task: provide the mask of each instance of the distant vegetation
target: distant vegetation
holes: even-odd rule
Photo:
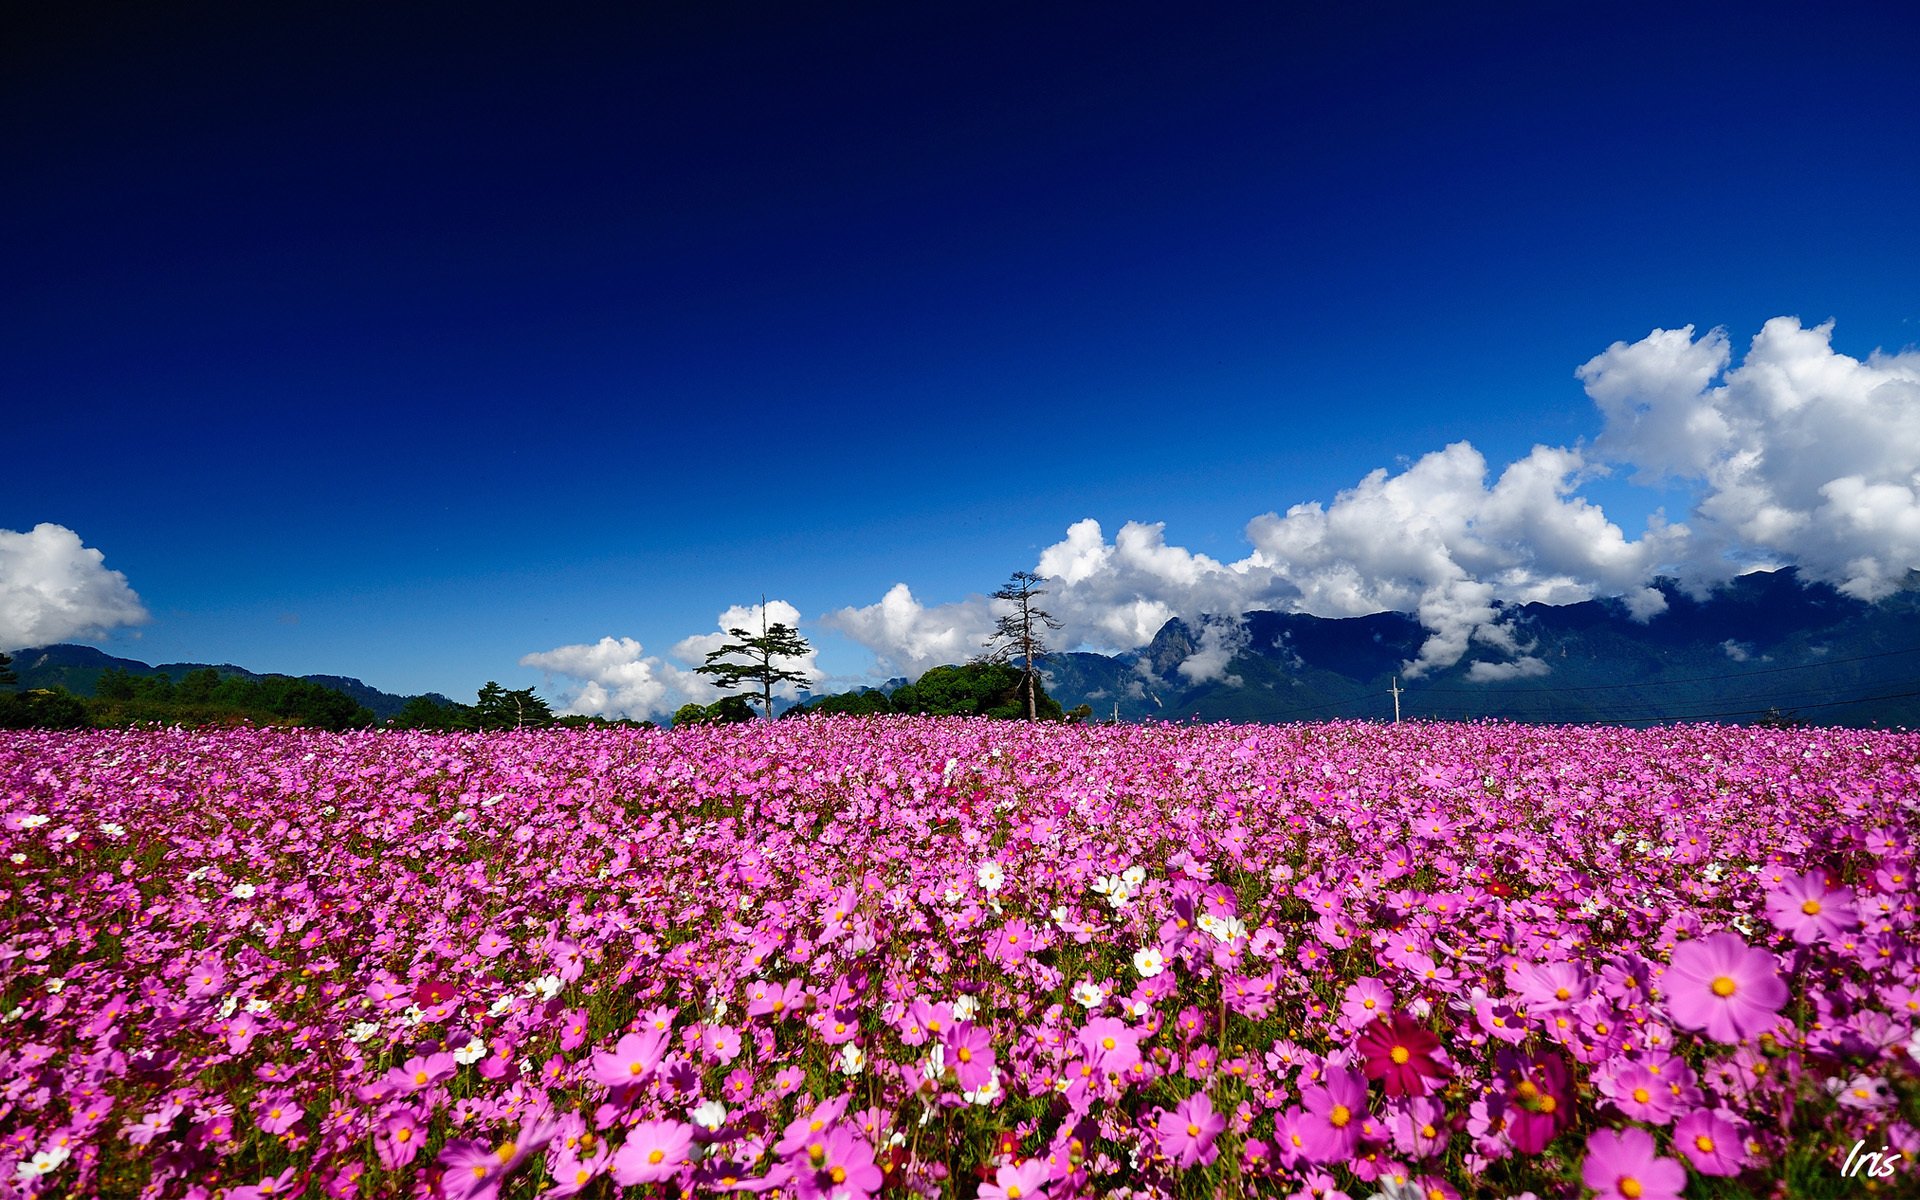
[[[915,683],[901,686],[889,694],[871,690],[828,696],[788,710],[782,719],[807,715],[861,715],[893,713],[945,716],[982,716],[1004,719],[1023,719],[1029,716],[1029,703],[1036,719],[1061,721],[1066,718],[1059,703],[1047,694],[1043,686],[1023,670],[1004,663],[976,662],[958,666],[941,666],[930,669]]]
[[[270,725],[342,730],[382,726],[411,730],[475,731],[640,723],[579,716],[557,717],[532,688],[509,690],[490,680],[471,705],[414,696],[391,720],[380,722],[374,712],[340,689],[307,680],[275,675],[225,674],[211,667],[193,670],[177,681],[166,674],[139,675],[114,666],[99,672],[92,697],[77,696],[58,686],[20,690],[10,657],[0,653],[0,728],[116,728],[155,724],[193,726]]]

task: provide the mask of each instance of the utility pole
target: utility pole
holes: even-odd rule
[[[1400,705],[1401,689],[1396,675],[1393,680],[1391,690],[1394,702],[1394,723],[1400,723],[1401,718]]]

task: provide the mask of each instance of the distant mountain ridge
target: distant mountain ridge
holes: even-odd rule
[[[1770,714],[1822,724],[1920,728],[1920,572],[1910,572],[1899,592],[1874,604],[1857,600],[1784,570],[1743,575],[1697,600],[1670,580],[1657,580],[1668,608],[1644,623],[1635,621],[1620,600],[1497,606],[1538,668],[1516,668],[1514,656],[1475,644],[1455,666],[1399,682],[1402,717],[1459,720],[1490,718],[1530,722],[1643,724],[1674,720],[1751,721]],[[1041,660],[1048,691],[1066,709],[1086,703],[1096,719],[1278,721],[1392,717],[1394,680],[1430,635],[1415,617],[1394,611],[1346,619],[1259,611],[1232,616],[1169,620],[1146,647],[1116,655],[1056,652]],[[171,663],[153,666],[77,644],[14,651],[15,671],[23,688],[57,687],[88,697],[107,668],[180,679],[199,669],[256,679],[268,677],[231,664]],[[384,692],[349,676],[309,675],[298,678],[342,691],[385,721],[413,698]],[[1511,678],[1476,680],[1476,666],[1508,673]],[[806,694],[775,706],[777,712],[812,697]],[[879,689],[890,692],[907,680],[894,678]]]
[[[167,676],[177,682],[194,672],[211,668],[223,677],[236,676],[256,681],[279,673],[257,673],[232,664],[187,663],[148,664],[141,661],[110,655],[96,648],[72,643],[13,651],[14,669],[22,688],[62,688],[78,696],[93,696],[100,676],[111,668],[137,676]],[[412,697],[390,693],[371,687],[357,678],[319,674],[295,677],[343,692],[372,712],[382,722],[398,714]],[[426,693],[427,698],[446,705],[453,702],[439,693]]]
[[[1751,721],[1770,714],[1822,724],[1920,727],[1920,572],[1910,572],[1901,591],[1875,604],[1859,601],[1786,570],[1741,575],[1701,600],[1690,597],[1671,580],[1658,580],[1667,609],[1642,624],[1617,600],[1499,606],[1533,663],[1518,666],[1514,656],[1477,644],[1453,667],[1400,681],[1403,717],[1640,724],[1679,719]],[[1265,721],[1392,717],[1394,679],[1429,635],[1415,618],[1398,612],[1337,619],[1289,613],[1251,612],[1228,618],[1170,619],[1146,648],[1118,655],[1059,653],[1043,659],[1048,689],[1065,708],[1087,703],[1097,718]],[[1472,676],[1478,671],[1513,676],[1482,681]]]

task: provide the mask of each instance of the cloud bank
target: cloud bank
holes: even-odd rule
[[[0,650],[10,650],[101,636],[113,628],[144,623],[151,618],[122,572],[106,569],[101,551],[84,546],[76,532],[57,524],[41,523],[26,533],[0,529]]]
[[[595,643],[572,644],[522,656],[520,665],[544,671],[557,689],[561,714],[637,718],[666,716],[685,703],[710,704],[724,694],[710,678],[694,670],[705,663],[707,654],[733,640],[727,631],[738,627],[755,636],[762,630],[762,604],[731,606],[718,616],[716,632],[690,636],[673,645],[667,658],[645,654],[643,644],[629,637],[604,637]],[[776,599],[764,604],[765,623],[798,627],[801,615],[792,604]],[[814,651],[802,657],[775,658],[775,665],[821,678]],[[790,699],[799,693],[796,684],[782,684],[773,689],[776,696]]]
[[[1787,565],[1863,600],[1883,598],[1920,562],[1920,351],[1852,358],[1831,348],[1832,323],[1811,327],[1783,316],[1767,322],[1736,368],[1727,331],[1656,330],[1635,343],[1616,343],[1575,371],[1601,417],[1602,429],[1590,445],[1535,448],[1496,470],[1470,442],[1455,442],[1395,471],[1379,468],[1331,499],[1255,516],[1244,527],[1250,553],[1229,563],[1165,542],[1164,525],[1130,521],[1109,540],[1097,520],[1080,520],[1040,555],[1034,571],[1048,578],[1045,606],[1065,622],[1056,646],[1111,651],[1143,647],[1167,620],[1268,609],[1344,618],[1391,610],[1416,614],[1428,636],[1403,671],[1412,678],[1477,654],[1468,678],[1484,681],[1536,677],[1549,670],[1501,619],[1496,603],[1572,603],[1600,596],[1620,597],[1641,621],[1658,616],[1666,601],[1649,583],[1662,573],[1700,591],[1746,570]],[[927,607],[900,583],[875,605],[832,612],[823,622],[873,651],[883,672],[905,674],[965,657],[989,628],[992,614],[982,599]],[[1680,486],[1690,494],[1684,522],[1657,514],[1633,537],[1579,492],[1583,485],[1618,468],[1635,484]],[[1234,649],[1230,625],[1202,625],[1200,651],[1180,669],[1191,682],[1222,677]]]

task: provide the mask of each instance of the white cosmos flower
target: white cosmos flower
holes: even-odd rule
[[[264,1014],[272,1010],[269,1002],[263,999],[255,997],[248,1000],[245,1006],[245,1012],[252,1014]]]
[[[534,992],[543,1000],[550,1000],[557,996],[564,986],[560,976],[553,974],[547,974],[535,980],[532,985]]]
[[[70,1155],[70,1150],[65,1147],[56,1147],[49,1150],[36,1152],[30,1160],[20,1162],[16,1169],[17,1177],[23,1181],[42,1177],[51,1173],[62,1165]]]
[[[232,898],[244,900],[254,898],[258,889],[251,883],[242,882],[234,885],[231,891]]]
[[[1137,865],[1131,865],[1121,872],[1120,879],[1131,890],[1137,890],[1145,881],[1147,873],[1144,868]]]
[[[23,853],[16,853],[10,854],[10,860],[16,865],[26,864],[27,860],[27,856]]]
[[[512,1010],[517,1002],[517,998],[511,995],[504,995],[496,1000],[489,1008],[489,1015],[497,1018],[504,1015]]]
[[[51,817],[41,814],[31,814],[19,820],[19,828],[26,829],[36,828],[49,823]]]
[[[979,1011],[979,1002],[972,995],[962,995],[954,1002],[953,1009],[956,1020],[972,1020]]]
[[[994,892],[1000,890],[1006,881],[1003,869],[996,861],[989,860],[979,867],[977,873],[977,881],[982,888],[989,892]]]
[[[487,1052],[487,1045],[477,1037],[472,1039],[463,1047],[454,1051],[453,1056],[457,1062],[463,1065],[469,1065],[485,1057]]]
[[[64,978],[56,977],[50,977],[45,980],[46,990],[51,993],[58,993],[65,986],[65,982]]]
[[[237,996],[228,995],[224,1000],[219,1013],[219,1017],[224,1020],[235,1012],[239,1003]]]
[[[1146,947],[1133,954],[1133,963],[1137,972],[1144,978],[1151,978],[1161,973],[1165,967],[1164,960],[1159,950],[1153,947]]]
[[[717,1132],[725,1121],[726,1111],[724,1104],[715,1100],[708,1100],[688,1110],[688,1115],[694,1124],[711,1132]]]
[[[1098,985],[1089,981],[1082,981],[1075,984],[1071,992],[1072,999],[1085,1008],[1090,1010],[1100,1007],[1106,1000],[1106,991]]]
[[[963,1098],[969,1103],[980,1106],[989,1106],[1003,1094],[997,1068],[991,1077],[976,1090],[963,1093]]]
[[[356,1022],[350,1029],[348,1034],[349,1040],[357,1044],[365,1042],[379,1032],[379,1026],[376,1022]]]
[[[862,1049],[856,1044],[850,1042],[843,1045],[839,1056],[838,1069],[843,1075],[850,1076],[859,1074],[866,1066],[866,1057]]]

